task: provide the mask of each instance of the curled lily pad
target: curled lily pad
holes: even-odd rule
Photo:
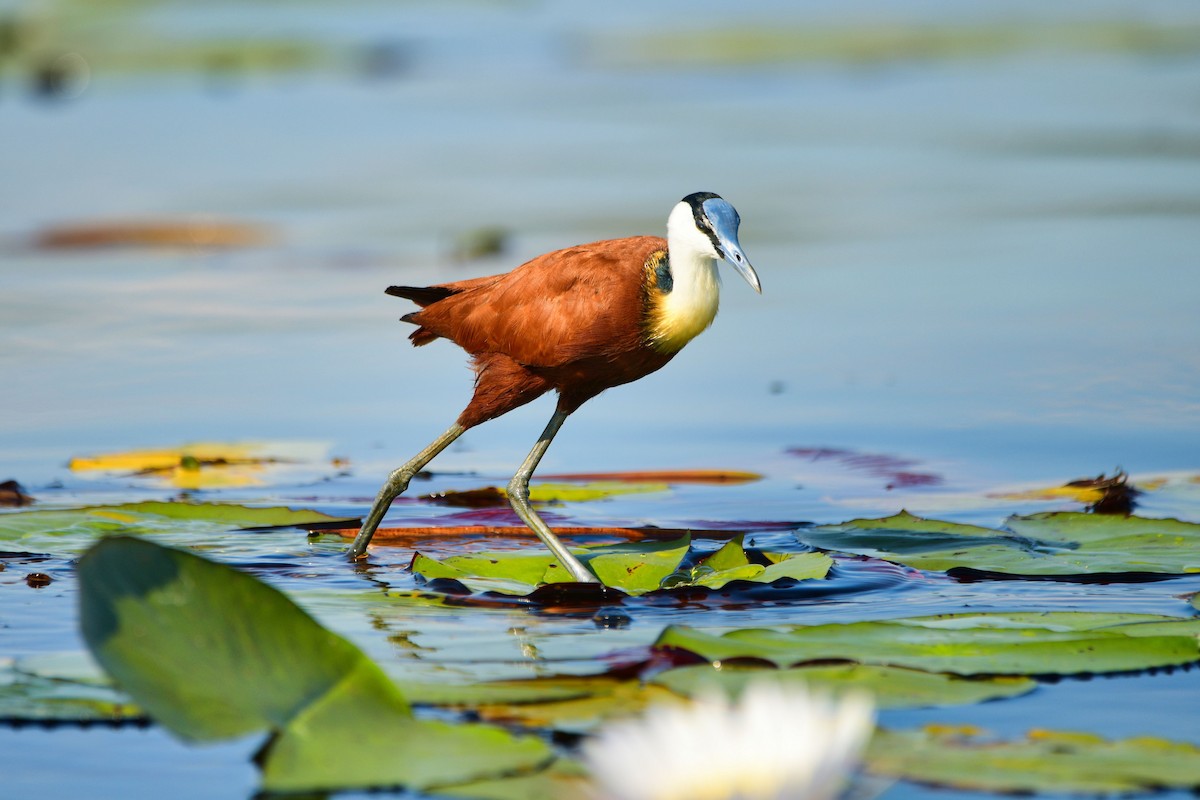
[[[820,661],[837,661],[892,666],[963,675],[1065,675],[1130,671],[1194,663],[1200,659],[1200,620],[1137,614],[1077,612],[951,614],[857,623],[792,626],[781,629],[750,628],[716,634],[681,626],[670,626],[660,635],[655,647],[683,649],[712,662],[743,658],[761,659],[784,667]]]
[[[922,730],[877,731],[868,751],[865,766],[870,773],[944,787],[1011,794],[1054,793],[1109,795],[1170,789],[1193,789],[1200,785],[1200,746],[1152,737],[1109,740],[1087,733],[1033,730],[1023,740],[999,741],[976,729],[930,727]]]
[[[173,733],[188,740],[216,740],[260,732],[273,734],[260,760],[265,790],[290,792],[403,785],[417,789],[463,783],[541,768],[554,759],[543,741],[482,725],[457,725],[414,718],[404,696],[379,667],[348,641],[324,628],[277,590],[248,575],[201,557],[130,537],[111,537],[96,544],[79,563],[81,628],[92,654],[123,690]]]

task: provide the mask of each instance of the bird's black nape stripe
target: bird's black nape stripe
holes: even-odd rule
[[[655,268],[656,282],[658,289],[665,294],[670,293],[673,289],[673,275],[668,257],[662,257],[658,262]]]
[[[712,199],[721,199],[719,195],[709,192],[698,192],[689,195],[682,200],[691,207],[697,229],[705,233],[713,245],[716,252],[723,258],[725,257],[724,251],[703,208],[703,202]]]

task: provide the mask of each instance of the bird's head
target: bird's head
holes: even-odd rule
[[[757,292],[761,293],[761,285],[758,276],[742,250],[738,240],[739,215],[732,205],[716,194],[709,192],[697,192],[687,196],[676,205],[668,219],[668,240],[673,255],[686,255],[678,251],[685,250],[686,254],[727,261]]]

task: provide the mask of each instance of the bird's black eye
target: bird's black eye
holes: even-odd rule
[[[664,258],[658,264],[656,268],[656,282],[659,290],[665,293],[671,292],[673,288],[673,275],[670,268],[670,264],[668,259]]]

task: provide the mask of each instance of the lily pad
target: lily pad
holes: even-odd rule
[[[261,486],[302,470],[313,471],[314,466],[336,466],[339,462],[325,460],[326,445],[306,442],[243,442],[239,443],[197,442],[176,447],[123,451],[71,458],[68,466],[72,471],[117,473],[150,479],[166,486],[190,490]]]
[[[554,760],[546,745],[537,738],[516,736],[498,728],[414,719],[406,699],[376,664],[345,639],[324,629],[280,592],[250,576],[192,554],[123,535],[100,541],[79,563],[81,628],[94,657],[121,687],[155,719],[181,738],[192,740],[224,739],[258,732],[273,734],[261,758],[264,788],[275,792],[405,785],[416,789],[467,782],[538,768]]]
[[[141,536],[176,533],[220,532],[238,528],[335,524],[339,519],[319,512],[278,507],[254,508],[235,504],[146,501],[137,503],[63,510],[24,511],[0,515],[0,541],[5,549],[19,549],[34,552],[71,555],[80,553],[97,537],[121,533]]]
[[[574,733],[584,733],[594,729],[606,720],[639,714],[652,704],[681,703],[685,698],[660,685],[643,683],[637,680],[621,680],[606,676],[547,678],[526,682],[538,691],[546,693],[546,699],[539,702],[520,701],[514,702],[495,701],[469,704],[470,709],[486,721]],[[581,692],[578,696],[553,699],[555,692]],[[497,686],[501,698],[516,682],[509,682],[509,686]]]
[[[97,723],[140,722],[145,720],[145,713],[112,686],[49,678],[45,676],[9,673],[0,675],[0,719],[10,723],[49,722],[72,723]]]
[[[1121,672],[1187,664],[1200,660],[1200,620],[1140,614],[1075,612],[969,613],[906,618],[883,621],[789,627],[781,629],[743,629],[717,634],[680,626],[667,627],[654,647],[683,649],[711,662],[740,658],[760,659],[783,667],[819,661],[837,661],[899,667],[964,675],[1064,675]]]
[[[707,663],[672,669],[654,676],[653,681],[679,694],[695,696],[714,689],[738,696],[751,682],[776,681],[825,688],[835,692],[858,690],[869,692],[879,708],[916,708],[961,705],[1017,696],[1030,692],[1038,685],[1035,680],[1022,676],[965,677],[896,667],[856,664],[798,667],[783,669],[725,666],[718,669]]]
[[[1010,794],[1054,793],[1092,794],[1122,794],[1169,789],[1189,790],[1200,786],[1200,747],[1153,737],[1108,740],[1091,734],[1040,730],[1031,732],[1021,741],[997,741],[974,729],[928,728],[921,730],[892,731],[877,730],[866,756],[866,769],[873,774],[943,787]]]
[[[941,571],[962,568],[1018,576],[1117,576],[1124,573],[1181,574],[1200,572],[1200,524],[1176,520],[1065,512],[1054,512],[1008,518],[1005,531],[924,519],[903,512],[891,517],[869,520],[859,519],[839,524],[799,530],[796,536],[806,543],[826,549],[873,556],[922,570]]]
[[[762,479],[763,475],[756,472],[714,469],[686,469],[682,470],[657,470],[591,473],[580,473],[545,475],[545,479],[563,481],[597,481],[631,483],[696,484],[737,484],[757,481]]]
[[[628,483],[616,481],[598,481],[585,484],[561,483],[537,483],[530,487],[530,500],[535,503],[586,502],[607,499],[615,496],[666,491],[669,487],[664,483]],[[439,492],[422,498],[438,504],[458,507],[479,508],[508,505],[507,494],[505,488],[490,486],[468,490]]]
[[[607,586],[635,596],[663,588],[700,587],[713,589],[720,588],[735,580],[769,583],[785,578],[796,580],[823,578],[832,566],[832,558],[822,553],[778,554],[760,554],[766,564],[751,563],[738,537],[692,568],[681,568],[689,552],[690,536],[675,540],[631,542],[574,548],[573,552]],[[521,551],[517,552],[482,552],[436,560],[418,553],[411,564],[413,572],[428,579],[453,578],[475,592],[493,591],[513,595],[528,595],[541,585],[571,581],[569,576],[548,553]]]
[[[959,551],[972,547],[995,545],[1006,547],[1017,547],[1011,536],[990,528],[922,518],[901,510],[897,515],[879,519],[856,519],[844,523],[803,528],[797,531],[797,538],[807,544],[824,549],[877,557],[895,561],[905,557],[924,557],[930,553],[937,554],[947,550]]]
[[[473,800],[553,800],[557,798],[587,797],[589,783],[581,766],[575,762],[560,758],[547,768],[530,775],[524,775],[479,781],[446,789],[432,789],[430,795],[469,798]]]

